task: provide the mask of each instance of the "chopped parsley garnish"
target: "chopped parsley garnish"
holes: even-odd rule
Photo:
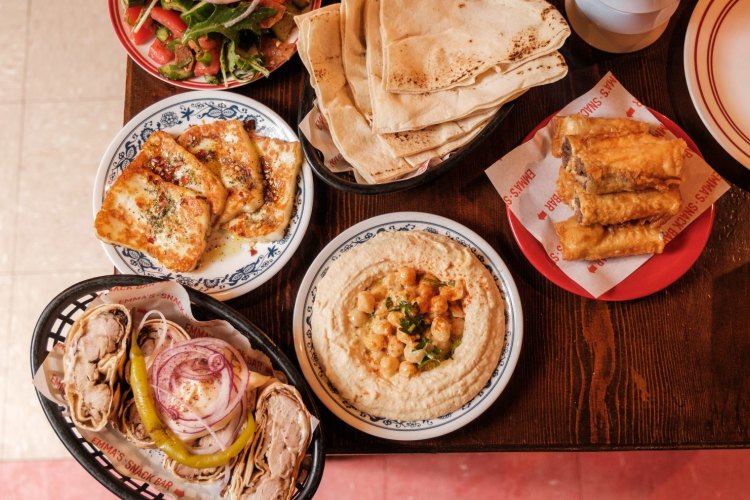
[[[425,349],[425,356],[419,364],[417,368],[420,370],[430,369],[439,366],[442,361],[440,357],[442,353],[440,349],[435,346],[430,346]]]
[[[454,287],[456,283],[454,282],[456,281],[444,282],[437,279],[425,278],[424,277],[424,281],[426,281],[438,287],[443,287],[447,286]]]
[[[398,305],[394,305],[393,300],[388,296],[385,302],[387,310],[391,312],[398,311],[403,312],[404,317],[400,321],[400,330],[410,335],[421,335],[428,327],[424,317],[420,312],[418,302],[410,303],[406,301],[401,301]]]

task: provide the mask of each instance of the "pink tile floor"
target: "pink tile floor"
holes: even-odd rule
[[[384,500],[427,499],[431,500],[486,499],[574,499],[597,500],[620,499],[750,499],[750,450],[569,453],[524,453],[413,455],[332,458],[327,461],[324,476],[315,500]],[[0,498],[24,500],[115,499],[73,460],[69,460],[10,462],[0,462]]]

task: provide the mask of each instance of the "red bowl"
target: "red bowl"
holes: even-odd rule
[[[712,205],[677,236],[666,245],[663,253],[655,255],[620,283],[600,296],[598,300],[617,301],[629,300],[643,297],[664,289],[683,275],[699,257],[708,240],[714,220],[714,206]],[[551,260],[541,243],[527,230],[510,210],[506,210],[512,232],[522,252],[533,266],[548,279],[565,290],[587,298],[595,298],[565,274],[556,263]],[[696,145],[678,125],[658,112],[650,110],[673,134],[684,139],[692,150],[702,156]],[[545,126],[554,115],[545,118],[522,142],[530,140],[539,129]]]

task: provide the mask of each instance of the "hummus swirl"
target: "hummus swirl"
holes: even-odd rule
[[[329,380],[341,396],[361,410],[376,416],[401,420],[416,420],[434,418],[456,410],[473,398],[489,380],[500,358],[504,343],[505,321],[504,301],[490,273],[469,249],[444,236],[421,231],[382,232],[371,240],[347,252],[334,262],[318,284],[312,314],[312,340],[317,357]],[[459,290],[460,302],[448,302],[463,318],[463,332],[451,332],[451,347],[433,350],[440,354],[438,363],[414,363],[410,370],[388,370],[378,361],[392,354],[386,347],[381,350],[371,342],[372,322],[377,322],[377,305],[369,325],[362,325],[362,295],[385,286],[389,309],[393,312],[402,301],[396,294],[403,291],[405,284],[389,283],[389,276],[402,276],[405,269],[414,270],[417,284],[426,279],[435,283],[435,290],[445,287]],[[427,351],[438,341],[431,339],[430,324],[436,316],[427,305],[419,307],[415,296],[414,310],[420,310],[427,325],[421,335],[412,335],[413,345],[403,334],[403,326],[394,326],[390,335],[405,339],[405,352],[427,345]],[[381,308],[386,299],[376,297]]]

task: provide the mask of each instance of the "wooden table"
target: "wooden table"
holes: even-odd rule
[[[510,384],[492,407],[470,425],[440,438],[415,442],[393,442],[366,435],[342,423],[320,404],[327,449],[330,454],[519,450],[588,450],[738,447],[750,446],[750,203],[750,194],[736,187],[719,200],[710,240],[694,267],[669,288],[642,299],[618,303],[588,300],[564,291],[544,278],[522,255],[510,231],[503,202],[483,171],[515,146],[540,121],[592,87],[609,70],[645,104],[673,119],[695,140],[708,162],[729,175],[744,169],[715,143],[696,114],[687,90],[683,68],[683,42],[693,3],[683,0],[664,35],[654,45],[633,54],[613,55],[592,49],[573,33],[562,49],[571,70],[563,81],[531,90],[516,100],[515,107],[488,139],[452,171],[418,190],[379,196],[354,195],[336,191],[316,179],[313,213],[309,228],[298,251],[281,272],[258,289],[229,302],[268,333],[293,360],[292,324],[293,304],[303,275],[322,247],[345,228],[374,215],[403,210],[427,211],[453,219],[475,230],[497,250],[512,271],[524,309],[524,340],[520,359]],[[269,106],[296,127],[299,98],[307,75],[297,56],[267,79],[235,90]],[[151,103],[181,91],[148,75],[129,60],[127,71],[125,121]]]

